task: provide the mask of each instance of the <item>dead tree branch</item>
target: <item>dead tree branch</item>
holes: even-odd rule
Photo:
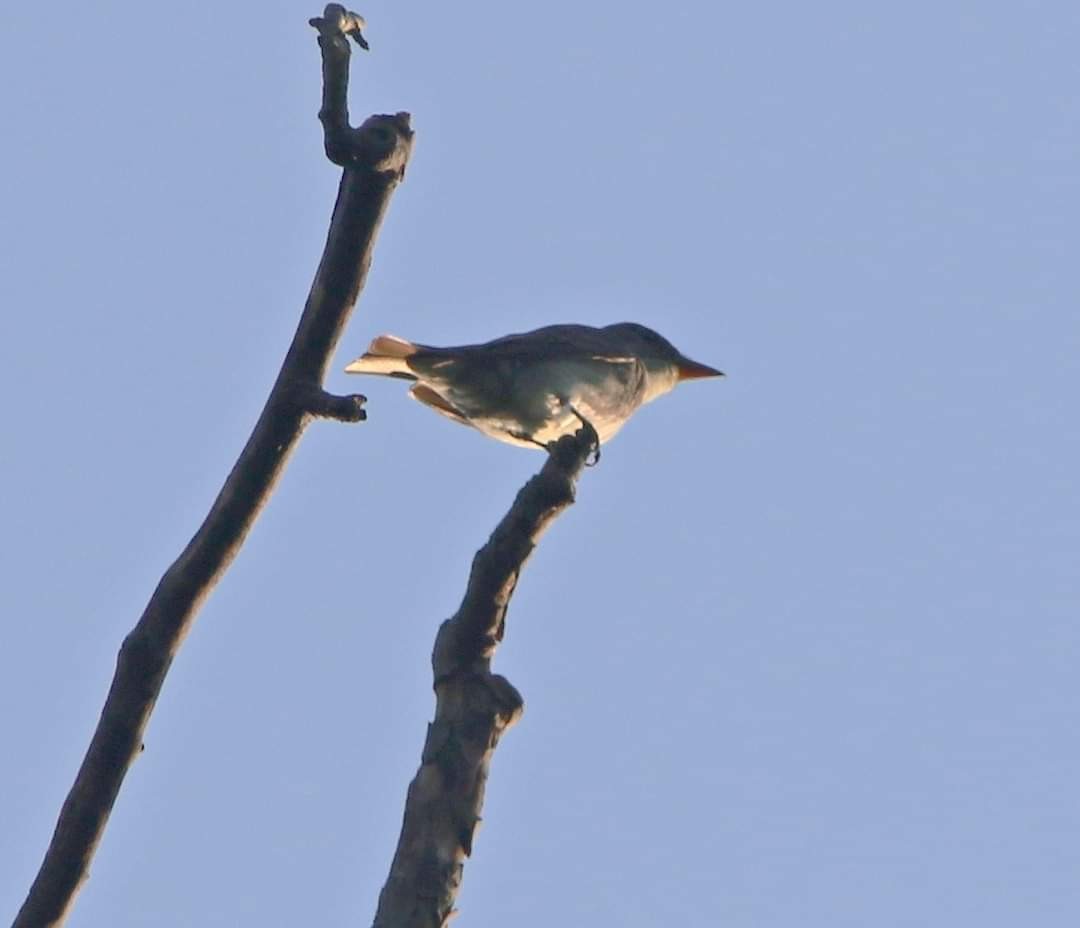
[[[323,100],[320,112],[328,158],[344,168],[326,246],[296,333],[259,420],[205,520],[178,559],[165,572],[138,623],[123,641],[110,690],[86,755],[62,809],[43,862],[14,924],[16,928],[40,928],[62,924],[87,871],[126,773],[142,746],[143,734],[170,665],[201,606],[237,554],[309,421],[319,417],[354,423],[364,418],[363,396],[332,396],[321,387],[329,360],[365,280],[379,226],[393,192],[403,175],[413,143],[408,114],[370,117],[357,129],[349,128],[346,101],[351,34],[360,42],[361,18],[331,3],[322,17],[310,22],[318,29],[323,66]]]
[[[506,611],[522,568],[547,526],[574,501],[575,483],[594,447],[595,434],[582,430],[575,436],[565,436],[554,446],[544,467],[522,489],[485,546],[475,556],[464,598],[456,614],[442,624],[437,634],[432,659],[436,700],[435,719],[428,727],[419,770],[408,788],[403,826],[387,882],[381,891],[374,928],[442,928],[449,922],[462,878],[464,859],[471,854],[474,831],[480,819],[490,758],[503,732],[521,716],[523,699],[507,679],[490,671],[491,659],[504,634]]]

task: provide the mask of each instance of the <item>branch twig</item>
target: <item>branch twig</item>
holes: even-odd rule
[[[331,3],[317,23],[324,77],[322,118],[328,157],[345,167],[324,252],[296,333],[270,395],[252,433],[203,524],[176,561],[165,572],[137,625],[123,642],[111,686],[90,746],[63,806],[45,858],[14,923],[14,928],[38,928],[62,924],[87,871],[126,773],[142,746],[142,736],[170,665],[201,606],[236,555],[308,423],[316,416],[354,423],[364,419],[363,396],[333,396],[321,388],[327,365],[367,275],[378,230],[391,195],[402,177],[411,150],[412,136],[408,114],[370,117],[359,129],[350,129],[345,105],[350,51],[346,33],[358,34],[362,19]]]
[[[437,704],[434,721],[429,725],[419,770],[408,788],[403,826],[387,882],[381,892],[373,928],[443,928],[452,917],[466,857],[471,854],[474,831],[480,819],[489,764],[500,737],[521,715],[524,700],[507,679],[490,671],[491,660],[505,630],[505,615],[521,570],[546,527],[574,501],[575,483],[594,447],[595,434],[583,430],[556,442],[544,467],[522,489],[484,547],[475,556],[463,602],[453,617],[443,623],[437,634],[432,659]]]

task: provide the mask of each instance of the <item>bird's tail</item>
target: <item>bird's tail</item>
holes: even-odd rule
[[[381,335],[372,340],[367,352],[346,366],[344,372],[356,374],[370,374],[418,379],[408,365],[408,359],[419,350],[418,346],[406,340],[390,335]]]

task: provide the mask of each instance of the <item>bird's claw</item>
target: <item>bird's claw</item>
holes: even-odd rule
[[[571,405],[567,402],[565,405],[581,423],[581,427],[574,433],[575,440],[587,442],[588,446],[588,452],[584,463],[586,467],[594,467],[600,460],[600,442],[598,434],[594,426]],[[557,439],[544,443],[523,432],[511,432],[510,435],[517,440],[530,443],[545,450],[550,454],[554,452],[556,447],[561,439]]]
[[[593,467],[599,462],[601,454],[599,436],[594,426],[572,406],[568,404],[568,408],[580,422],[582,427],[577,434],[583,437],[590,447],[585,461],[585,467]]]

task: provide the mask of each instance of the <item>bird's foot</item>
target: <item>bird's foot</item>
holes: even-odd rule
[[[583,437],[590,447],[589,454],[585,462],[585,466],[592,467],[598,463],[601,457],[599,436],[595,428],[573,405],[567,404],[568,408],[580,422],[582,427],[577,434]]]

